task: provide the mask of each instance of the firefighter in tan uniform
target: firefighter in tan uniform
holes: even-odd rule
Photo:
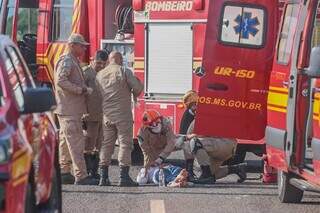
[[[190,181],[193,181],[193,161],[194,157],[190,152],[189,146],[184,146],[183,144],[179,145],[179,138],[174,134],[170,120],[167,118],[162,116],[158,111],[154,110],[148,110],[144,112],[143,119],[143,126],[139,130],[138,136],[138,141],[141,148],[143,152],[144,158],[144,167],[148,169],[151,165],[158,165],[162,164],[165,159],[173,152],[182,149],[184,152],[184,156],[186,160],[186,166],[189,173]]]
[[[96,82],[96,76],[98,72],[105,68],[108,58],[108,52],[104,50],[98,50],[96,53],[94,58],[90,65],[84,69],[84,76],[85,82],[87,86],[93,89],[93,92],[87,98],[87,102],[88,115],[83,118],[84,125],[86,130],[85,151],[84,155],[89,176],[97,177],[97,172],[99,160],[99,154],[101,143],[103,139],[102,124],[102,105],[100,96],[98,93]]]
[[[119,52],[111,52],[109,56],[109,65],[97,74],[97,84],[102,98],[103,120],[103,133],[104,139],[101,146],[99,168],[100,180],[99,185],[111,185],[108,176],[108,167],[111,162],[111,158],[113,153],[116,140],[119,142],[119,149],[118,158],[120,169],[120,177],[119,186],[137,186],[137,183],[133,181],[129,175],[129,170],[131,163],[131,153],[133,144],[133,119],[131,105],[131,96],[138,97],[143,90],[143,84],[134,75],[130,70],[126,69],[121,65],[123,61],[122,56]]]
[[[84,185],[92,185],[97,183],[94,180],[87,176],[85,161],[83,156],[84,148],[84,137],[82,134],[82,124],[81,119],[83,115],[87,113],[86,106],[86,96],[92,92],[92,89],[85,85],[84,79],[81,67],[80,67],[78,58],[83,55],[88,44],[80,34],[72,34],[68,40],[68,53],[60,57],[55,67],[54,81],[55,87],[55,94],[57,105],[56,113],[59,121],[61,141],[60,147],[61,155],[65,157],[60,160],[62,174],[70,175],[70,163],[64,160],[68,159],[67,155],[70,155],[72,161],[73,173],[75,177],[75,184]]]
[[[238,182],[240,183],[246,180],[246,164],[240,164],[228,166],[222,166],[223,162],[233,157],[235,153],[237,143],[235,139],[220,138],[210,137],[197,136],[193,134],[194,124],[194,120],[190,126],[188,130],[188,134],[185,139],[189,142],[191,152],[195,157],[200,165],[202,171],[201,175],[197,181],[197,183],[201,183],[206,184],[214,183],[216,179],[219,179],[225,177],[230,174],[235,174],[239,176]]]

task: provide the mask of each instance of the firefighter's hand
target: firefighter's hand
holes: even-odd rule
[[[85,114],[83,114],[81,118],[82,123],[83,122],[86,122],[88,120],[89,116],[89,114],[87,113]]]
[[[191,140],[193,138],[198,136],[195,134],[190,134],[186,136],[187,140]]]
[[[156,166],[160,166],[163,162],[163,158],[162,160],[160,157],[154,161],[154,165]]]
[[[80,93],[84,95],[88,95],[92,94],[93,90],[92,88],[88,87],[83,87],[82,89],[82,93]]]
[[[87,92],[86,93],[87,95],[91,95],[93,91],[93,89],[89,87],[87,87]]]
[[[181,149],[183,145],[187,139],[187,137],[185,136],[180,136],[182,137],[178,137],[175,142],[175,148],[177,149]]]

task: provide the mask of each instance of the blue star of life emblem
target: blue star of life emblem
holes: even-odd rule
[[[259,24],[260,26],[260,23],[257,17],[253,18],[252,17],[252,13],[246,12],[244,12],[243,15],[238,15],[235,20],[235,21],[238,25],[234,27],[236,34],[240,34],[240,38],[249,39],[249,38],[250,33],[253,37],[260,31],[256,28]]]

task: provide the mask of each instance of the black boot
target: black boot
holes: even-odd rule
[[[98,184],[98,180],[93,178],[89,176],[86,177],[80,180],[74,182],[76,183],[73,184],[78,185],[96,185]]]
[[[84,157],[85,161],[87,174],[91,173],[90,172],[91,164],[91,154],[89,153],[84,153]]]
[[[246,163],[242,163],[240,164],[228,166],[229,174],[234,174],[238,175],[239,179],[236,181],[239,183],[241,183],[245,181],[247,177],[246,170],[246,166],[247,164]]]
[[[74,184],[75,180],[74,176],[70,173],[61,173],[61,183],[64,184]]]
[[[102,167],[100,167],[99,170],[100,179],[99,182],[99,186],[109,186],[111,185],[110,181],[108,177],[108,167],[106,166]]]
[[[90,164],[89,175],[94,178],[99,179],[100,177],[98,173],[98,169],[99,159],[98,153],[92,153],[94,154],[90,154]]]
[[[137,183],[131,179],[131,177],[129,175],[129,171],[130,167],[128,166],[123,166],[121,167],[120,168],[120,180],[118,184],[118,186],[122,187],[125,186],[129,187],[138,186],[138,183]]]
[[[186,161],[186,169],[188,173],[188,181],[193,182],[195,181],[195,175],[193,170],[194,160],[195,159],[189,159],[187,160]]]
[[[200,176],[194,183],[201,184],[214,184],[216,180],[215,179],[214,174],[213,176],[210,168],[211,167],[207,165],[205,166],[201,166],[202,174]]]

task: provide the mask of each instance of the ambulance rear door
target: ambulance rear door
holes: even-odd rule
[[[203,68],[196,70],[196,74],[200,77],[199,96],[195,128],[196,134],[254,140],[258,140],[263,138],[265,133],[267,108],[267,94],[270,74],[271,70],[278,25],[278,0],[266,0],[256,1],[252,0],[240,1],[228,1],[219,0],[210,2],[208,20],[205,38],[205,48],[203,56]]]

